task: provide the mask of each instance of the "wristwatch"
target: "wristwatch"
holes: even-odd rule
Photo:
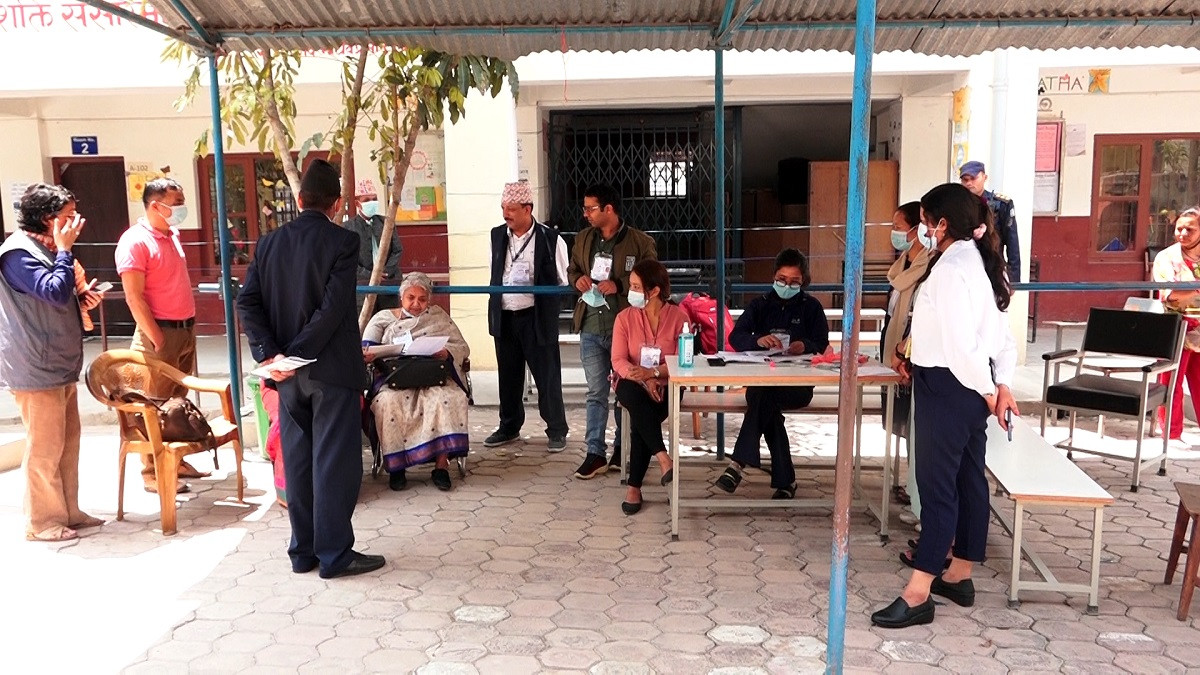
[[[653,377],[657,379],[660,375],[659,369],[657,366],[653,368],[652,374],[653,372]]]

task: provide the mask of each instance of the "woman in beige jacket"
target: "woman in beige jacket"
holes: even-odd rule
[[[888,271],[888,279],[891,286],[881,348],[881,361],[900,371],[907,378],[907,369],[902,369],[904,346],[916,289],[920,280],[924,277],[930,262],[932,249],[923,244],[920,203],[915,201],[901,205],[894,214],[891,235],[893,247],[901,254]],[[901,501],[909,501],[914,515],[919,519],[920,505],[916,489],[911,448],[912,441],[908,427],[911,392],[906,378],[904,385],[896,389],[893,404],[893,433],[905,437],[909,466],[907,485],[912,489],[906,494],[903,488],[897,487],[897,498]]]

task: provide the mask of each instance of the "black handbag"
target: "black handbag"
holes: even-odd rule
[[[417,389],[444,385],[449,375],[450,367],[448,359],[440,359],[428,356],[401,356],[376,359],[372,364],[383,379],[381,385],[394,389]]]

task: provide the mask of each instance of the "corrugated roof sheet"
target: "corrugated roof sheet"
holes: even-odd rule
[[[534,52],[565,50],[625,51],[643,49],[686,50],[714,47],[713,36],[725,10],[725,0],[524,0],[418,0],[385,2],[362,0],[176,0],[228,49],[327,49],[360,42],[365,34],[375,44],[405,44],[458,53],[491,55],[511,59]],[[1016,0],[878,0],[876,51],[906,51],[942,55],[967,55],[1005,47],[1051,48],[1096,47],[1200,46],[1200,27],[1193,18],[1200,14],[1200,0],[1054,0],[1039,2]],[[729,45],[738,50],[828,50],[853,51],[855,0],[762,0]],[[187,19],[169,2],[155,2],[161,17],[171,27],[191,32]],[[753,0],[735,0],[735,16]]]

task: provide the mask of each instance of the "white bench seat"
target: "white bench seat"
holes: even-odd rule
[[[1014,418],[1012,443],[993,417],[988,422],[986,461],[987,470],[1015,503],[1013,517],[1011,521],[995,501],[991,504],[992,510],[1013,539],[1009,608],[1019,605],[1019,590],[1046,590],[1063,593],[1088,593],[1088,614],[1098,614],[1099,570],[1103,524],[1103,509],[1115,501],[1112,496],[1022,419]],[[1037,553],[1025,547],[1022,536],[1024,511],[1026,506],[1047,505],[1094,509],[1090,584],[1071,584],[1059,582]],[[1022,580],[1020,574],[1022,552],[1027,557],[1043,580]]]

